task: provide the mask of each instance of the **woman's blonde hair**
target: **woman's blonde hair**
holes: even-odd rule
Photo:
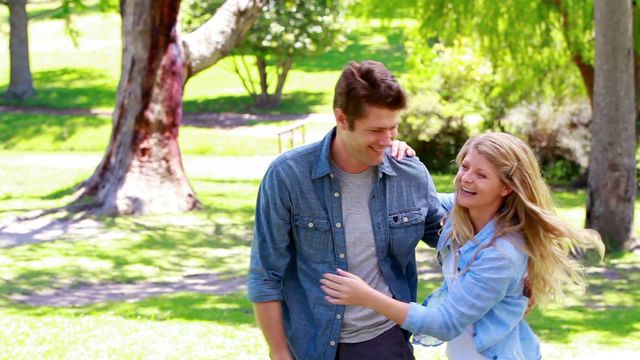
[[[604,246],[598,233],[589,229],[576,229],[563,222],[555,213],[550,190],[543,178],[536,158],[532,150],[525,142],[514,136],[504,133],[485,133],[468,139],[458,154],[456,160],[459,166],[467,154],[472,148],[495,166],[499,173],[502,181],[514,191],[505,198],[502,209],[498,211],[495,222],[496,233],[489,245],[498,237],[513,232],[520,232],[524,238],[529,259],[528,266],[528,279],[537,304],[544,305],[550,300],[563,300],[565,285],[574,285],[584,290],[583,267],[572,257],[587,249],[596,249],[602,258],[604,251]],[[451,212],[452,220],[452,232],[448,235],[455,247],[462,246],[465,242],[474,237],[474,229],[467,209],[456,204]],[[459,189],[459,180],[456,175],[456,188]]]

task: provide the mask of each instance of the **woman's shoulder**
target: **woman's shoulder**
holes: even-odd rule
[[[528,256],[526,244],[524,237],[520,232],[509,232],[495,238],[494,249],[501,254],[508,257],[517,264],[527,261]]]

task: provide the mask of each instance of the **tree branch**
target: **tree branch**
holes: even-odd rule
[[[569,22],[569,15],[567,10],[563,5],[562,0],[555,0],[555,3],[562,17],[563,25],[563,36],[567,44],[567,47],[570,52],[573,61],[579,70],[590,100],[590,104],[593,104],[595,77],[595,72],[594,65],[587,63],[582,55],[574,51],[573,44],[570,37],[569,30],[570,25]]]
[[[230,52],[244,37],[246,33],[258,18],[261,10],[267,0],[227,0],[216,12],[214,16],[199,28],[183,37],[182,43],[184,51],[185,67],[185,82],[192,76],[216,63]]]

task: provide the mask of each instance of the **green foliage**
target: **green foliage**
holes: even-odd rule
[[[327,51],[335,46],[336,41],[342,32],[341,24],[344,23],[344,10],[339,1],[323,0],[304,1],[300,0],[269,0],[262,10],[261,16],[236,51],[241,54],[273,58],[288,56],[297,57]],[[183,4],[183,24],[186,31],[193,31],[210,18],[224,1],[220,0],[209,1],[189,0]]]
[[[555,183],[572,181],[584,173],[588,165],[588,156],[591,145],[591,134],[589,126],[591,119],[591,106],[585,101],[551,105],[547,104],[530,104],[511,110],[503,120],[503,125],[506,130],[525,139],[534,150],[542,168],[547,180]]]
[[[260,107],[273,107],[279,103],[287,76],[295,59],[328,51],[342,45],[345,40],[343,33],[343,7],[338,1],[324,0],[270,0],[264,7],[259,19],[245,39],[233,52],[241,56],[230,58],[231,66],[240,79],[247,92],[252,96]],[[183,21],[186,30],[193,30],[206,20],[222,3],[218,1],[208,2],[193,0],[186,4]]]
[[[410,75],[403,78],[407,89],[412,95],[409,108],[404,114],[399,131],[403,139],[414,145],[425,162],[435,170],[447,170],[458,151],[468,136],[476,133],[487,127],[492,128],[501,127],[499,120],[507,109],[514,106],[533,94],[527,91],[518,91],[518,86],[511,82],[511,76],[502,72],[497,72],[491,61],[478,50],[474,50],[467,41],[459,41],[449,47],[433,38],[427,40],[418,32],[409,32],[405,44],[408,55],[407,59]]]

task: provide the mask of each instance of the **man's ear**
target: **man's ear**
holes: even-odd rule
[[[336,119],[336,123],[338,128],[343,131],[348,131],[349,129],[347,118],[346,114],[339,108],[335,108],[337,109],[334,109],[334,114]]]

